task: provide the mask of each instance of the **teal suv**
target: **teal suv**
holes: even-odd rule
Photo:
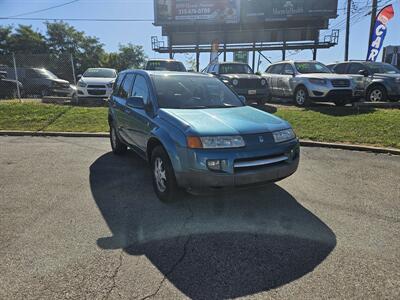
[[[109,111],[110,139],[113,152],[118,155],[125,153],[129,147],[150,163],[155,191],[158,197],[164,201],[172,200],[179,187],[187,189],[233,187],[277,181],[292,175],[298,168],[300,152],[298,140],[290,125],[284,120],[244,104],[245,100],[218,79],[211,75],[190,73],[131,70],[119,73],[110,102]]]

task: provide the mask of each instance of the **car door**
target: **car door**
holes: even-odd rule
[[[280,77],[279,85],[279,89],[284,97],[289,97],[293,95],[293,92],[291,86],[291,81],[293,78],[294,74],[294,70],[292,66],[287,63],[283,65],[282,71]]]
[[[112,102],[111,104],[114,110],[117,121],[117,127],[120,135],[124,140],[130,144],[134,145],[134,139],[133,141],[128,133],[127,125],[130,111],[126,104],[127,100],[131,93],[132,88],[135,76],[136,75],[132,73],[127,73],[129,74],[125,74],[120,85],[116,85],[116,89],[112,97]]]
[[[127,133],[132,140],[134,140],[136,145],[140,150],[145,151],[147,144],[147,137],[149,136],[151,129],[151,122],[150,117],[145,109],[140,109],[129,107],[130,112],[127,118]],[[134,97],[142,97],[146,107],[149,107],[150,99],[150,93],[147,81],[145,77],[139,74],[137,74],[135,79],[131,95]]]
[[[350,76],[355,80],[357,85],[357,89],[366,90],[367,87],[370,81],[370,78],[359,74],[361,72],[359,71],[367,70],[366,66],[360,63],[350,63],[349,65],[346,73]]]
[[[273,70],[273,77],[272,81],[274,93],[275,98],[276,97],[282,97],[284,96],[283,89],[282,90],[284,75],[282,74],[283,72],[284,64],[277,64]]]

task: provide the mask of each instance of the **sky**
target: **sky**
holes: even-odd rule
[[[81,0],[65,6],[38,13],[26,15],[26,17],[57,19],[66,18],[131,18],[154,19],[153,0]],[[161,27],[156,27],[150,22],[95,22],[71,21],[70,24],[89,35],[98,37],[107,51],[116,51],[119,44],[131,43],[143,46],[149,58],[167,57],[167,55],[155,53],[151,48],[151,36],[161,37]],[[370,16],[365,16],[370,10],[371,0],[353,0],[354,5],[350,38],[350,59],[365,59],[367,53]],[[22,20],[7,20],[2,18],[47,8],[56,5],[66,3],[72,0],[0,0],[0,25],[16,25],[20,24],[29,25],[45,34],[45,27],[42,21]],[[330,21],[331,28],[341,28],[339,45],[329,49],[319,50],[317,59],[326,64],[343,60],[345,31],[344,27],[346,0],[339,0],[338,11],[339,17]],[[395,17],[390,21],[384,46],[389,45],[400,45],[400,0],[379,0],[380,5],[394,3]],[[292,52],[288,53],[287,59],[312,59],[312,53],[310,49],[298,53]],[[281,60],[281,52],[263,52],[273,62]],[[209,60],[209,54],[201,54],[201,66],[205,67]],[[174,58],[184,61],[191,57],[191,55],[178,55]],[[263,60],[260,70],[265,69],[269,64]],[[320,39],[330,32],[322,31]],[[232,59],[232,55],[228,55],[228,59]]]

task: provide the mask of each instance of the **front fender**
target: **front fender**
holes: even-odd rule
[[[151,135],[149,140],[153,138],[157,139],[162,145],[165,149],[169,157],[174,169],[175,173],[180,172],[184,169],[185,162],[187,154],[186,147],[186,137],[182,131],[175,127],[169,124],[164,121],[160,120],[161,126],[157,126],[151,131]]]

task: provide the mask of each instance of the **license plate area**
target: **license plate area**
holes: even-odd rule
[[[248,95],[256,95],[257,93],[257,91],[255,90],[248,90]]]

